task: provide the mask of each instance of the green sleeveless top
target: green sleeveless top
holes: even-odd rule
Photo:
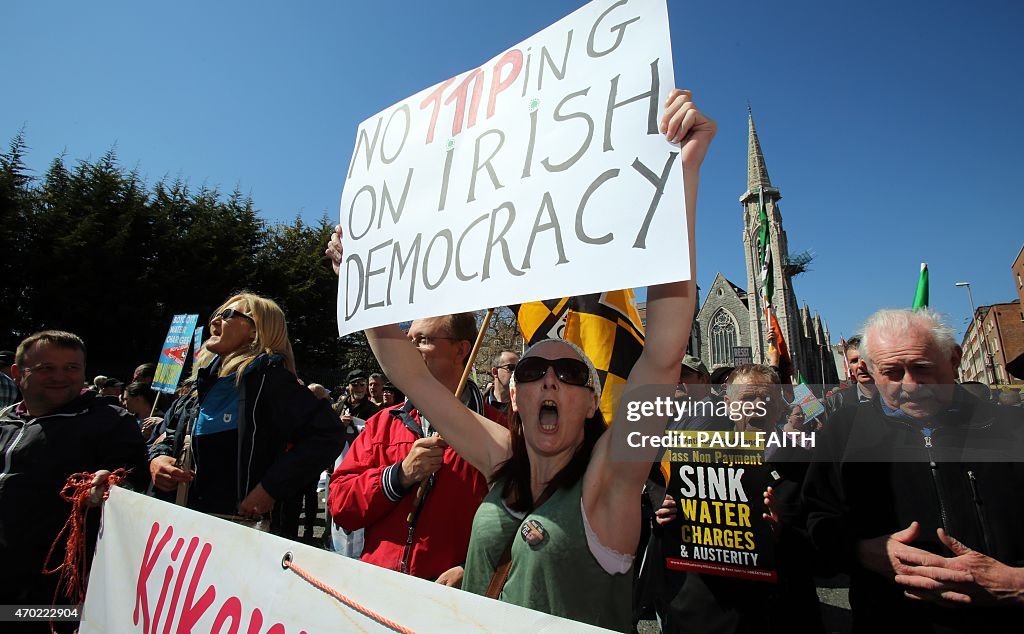
[[[515,536],[508,578],[500,596],[501,601],[621,632],[631,631],[632,570],[622,574],[608,574],[590,552],[586,537],[581,509],[582,478],[574,486],[558,490],[541,506],[521,521],[510,513],[501,499],[502,482],[496,482],[477,511],[473,523],[462,588],[481,595],[485,594],[496,567],[509,541]]]

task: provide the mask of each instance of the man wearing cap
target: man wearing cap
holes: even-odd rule
[[[717,410],[717,404],[723,400],[711,391],[710,374],[705,364],[698,358],[687,354],[682,361],[676,395],[678,401],[688,401],[687,413],[669,422],[668,429],[673,430],[700,431],[716,430],[727,431],[732,429],[732,422],[727,419],[717,418],[710,413]]]
[[[16,382],[11,378],[10,371],[15,359],[15,355],[13,351],[0,351],[0,408],[6,407],[21,401],[21,395]]]
[[[402,403],[405,399],[404,393],[388,381],[382,388],[382,405],[385,409]]]
[[[350,426],[354,417],[364,421],[380,411],[380,407],[369,399],[367,374],[358,368],[349,372],[346,379],[346,395],[338,402],[338,410],[342,421],[346,428]]]

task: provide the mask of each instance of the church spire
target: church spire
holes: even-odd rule
[[[754,194],[761,189],[772,188],[752,115],[751,107],[748,102],[748,182],[747,191]]]

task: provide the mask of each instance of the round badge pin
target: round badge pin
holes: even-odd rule
[[[545,540],[548,535],[547,531],[539,521],[535,519],[530,519],[522,524],[520,531],[521,536],[527,544],[534,548],[538,546]]]

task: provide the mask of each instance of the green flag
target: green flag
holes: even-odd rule
[[[768,218],[764,204],[763,189],[759,194],[759,217],[760,229],[757,242],[758,254],[761,266],[761,272],[760,277],[763,302],[767,306],[771,304],[774,291],[773,269],[771,260],[770,235],[768,224]]]
[[[912,308],[915,311],[928,307],[929,303],[929,276],[927,263],[921,263],[920,277],[919,278]]]

